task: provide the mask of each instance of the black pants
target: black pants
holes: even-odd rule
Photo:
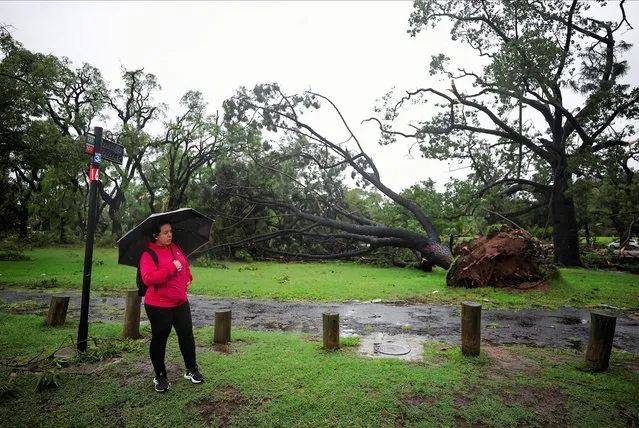
[[[165,356],[166,346],[172,327],[175,328],[178,338],[178,342],[187,370],[196,367],[195,343],[193,333],[191,312],[189,302],[187,301],[179,306],[170,308],[154,306],[145,304],[145,310],[151,325],[151,330],[152,336],[150,346],[150,356],[156,375],[162,374],[166,375]]]

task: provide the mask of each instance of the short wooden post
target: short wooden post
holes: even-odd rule
[[[474,302],[462,302],[462,321],[461,325],[462,343],[462,351],[463,355],[476,356],[480,355],[481,328],[481,304]]]
[[[609,363],[614,335],[616,326],[616,317],[609,314],[595,312],[591,312],[591,325],[590,336],[586,356],[586,364],[589,369],[595,371],[604,371],[609,367]]]
[[[322,317],[323,321],[323,348],[327,350],[332,350],[339,349],[339,313],[323,313]]]
[[[138,294],[138,290],[127,290],[124,326],[124,337],[130,339],[138,339],[140,336],[139,331],[141,307],[141,298]]]
[[[68,296],[52,296],[46,324],[48,326],[62,325],[65,323],[70,297]]]
[[[214,338],[213,340],[214,344],[225,344],[231,341],[231,334],[232,310],[226,310],[224,311],[215,311],[214,334]]]

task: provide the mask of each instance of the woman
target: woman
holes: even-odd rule
[[[150,346],[150,355],[155,373],[154,383],[156,392],[163,392],[169,389],[170,384],[167,378],[165,362],[165,353],[168,338],[173,326],[177,334],[179,346],[186,368],[185,378],[194,383],[200,383],[204,381],[196,363],[195,343],[193,333],[191,313],[187,293],[187,288],[191,283],[192,277],[188,262],[180,247],[172,241],[172,224],[165,222],[157,224],[152,235],[153,240],[147,244],[147,248],[153,251],[157,256],[157,265],[148,251],[144,251],[140,260],[140,272],[144,283],[148,285],[144,300],[145,311],[150,322],[152,336]]]

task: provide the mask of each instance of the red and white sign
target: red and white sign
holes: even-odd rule
[[[89,170],[89,180],[90,182],[99,180],[99,168],[92,165],[90,165]]]

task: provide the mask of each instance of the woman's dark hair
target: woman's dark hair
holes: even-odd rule
[[[163,220],[159,220],[154,223],[152,230],[151,228],[151,233],[150,240],[153,242],[159,235],[161,231],[161,226],[165,225],[167,224],[172,226],[171,222]]]

